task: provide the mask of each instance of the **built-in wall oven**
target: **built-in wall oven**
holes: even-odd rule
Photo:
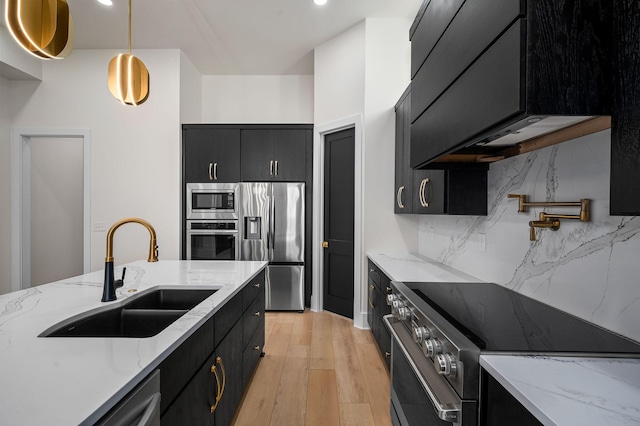
[[[189,220],[186,224],[186,260],[239,260],[238,220]]]
[[[384,318],[392,337],[391,364],[391,415],[394,426],[435,425],[541,425],[526,409],[516,409],[517,399],[500,397],[500,402],[496,403],[498,394],[491,377],[480,367],[479,360],[482,353],[533,354],[559,356],[640,357],[640,344],[613,333],[500,285],[480,282],[450,283],[418,282],[391,282],[392,293],[387,297],[393,313]]]
[[[240,260],[240,253],[238,215],[238,185],[234,183],[190,183],[186,185],[185,222],[185,259],[190,260]]]

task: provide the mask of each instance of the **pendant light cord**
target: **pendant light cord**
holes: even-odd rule
[[[129,3],[128,10],[128,49],[130,55],[131,53],[131,8],[132,0],[129,0],[128,5]]]

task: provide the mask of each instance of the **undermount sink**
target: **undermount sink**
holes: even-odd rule
[[[159,289],[138,295],[133,296],[122,304],[106,309],[90,312],[70,321],[66,320],[46,330],[38,337],[122,337],[141,338],[155,336],[195,306],[214,293],[217,290]]]

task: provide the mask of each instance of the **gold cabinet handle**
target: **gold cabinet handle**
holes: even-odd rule
[[[391,353],[387,351],[385,353],[385,357],[387,357],[387,358],[391,356]]]
[[[375,308],[374,302],[373,304],[372,302],[372,294],[374,289],[375,289],[374,285],[370,285],[369,292],[369,304],[371,308]]]
[[[399,208],[401,209],[405,208],[405,207],[402,202],[402,195],[403,191],[405,188],[405,186],[401,186],[398,188],[397,195],[397,203]]]
[[[213,180],[213,172],[212,174],[213,167],[213,163],[210,162],[209,165],[209,180]]]
[[[218,166],[216,162],[215,164],[214,162],[213,173],[214,180],[218,180],[217,174],[217,170]]]
[[[323,241],[322,243],[322,247],[324,248],[328,248],[329,246],[329,245],[328,241]]]
[[[256,288],[259,289],[261,285],[260,283],[257,283],[253,285],[255,289]]]
[[[214,413],[222,397],[224,390],[224,385],[227,383],[221,382],[217,367],[214,363],[211,367],[211,371],[214,375],[216,380],[216,395],[214,404],[210,408],[210,412]],[[220,364],[223,374],[223,380],[225,380],[224,376],[226,375],[224,371],[224,366],[223,366],[221,357],[216,357],[216,363]]]
[[[274,175],[274,167],[273,169],[274,163],[272,159],[270,162],[270,176],[273,177]]]
[[[253,314],[258,317],[261,315],[260,311],[258,311]]]
[[[260,346],[258,346],[260,345],[256,346],[255,345],[254,350],[259,351],[260,351]]]
[[[419,192],[420,202],[423,208],[424,207],[429,207],[429,203],[426,200],[426,194],[425,196],[426,189],[426,185],[430,182],[430,178],[426,178],[421,181],[421,183]]]
[[[278,176],[278,160],[276,160],[275,163],[275,176]]]

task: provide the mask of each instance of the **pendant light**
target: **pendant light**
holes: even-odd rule
[[[5,21],[12,36],[24,50],[33,55],[42,59],[61,59],[69,55],[73,47],[73,24],[67,0],[5,0]]]
[[[128,54],[120,54],[111,59],[108,68],[108,87],[113,96],[123,104],[136,106],[142,104],[147,100],[149,93],[149,73],[146,67],[142,61],[131,54],[131,0],[129,0],[128,25]]]

